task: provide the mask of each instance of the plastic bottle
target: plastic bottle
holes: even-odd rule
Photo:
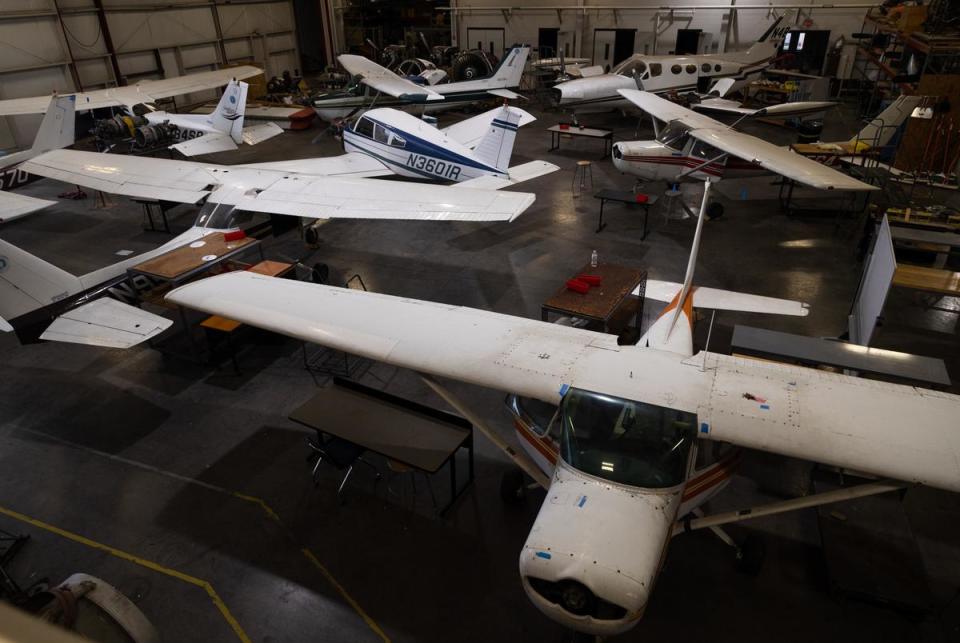
[[[596,268],[598,265],[598,254],[597,250],[593,250],[591,254],[590,264],[592,268]]]

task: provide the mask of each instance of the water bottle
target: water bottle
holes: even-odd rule
[[[592,268],[596,268],[598,265],[598,254],[597,250],[593,250],[591,254],[590,264]]]

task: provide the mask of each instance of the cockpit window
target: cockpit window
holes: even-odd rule
[[[647,70],[646,63],[633,57],[630,57],[619,64],[612,69],[612,73],[627,76],[635,75],[642,77]]]
[[[689,127],[681,122],[675,120],[668,123],[666,127],[662,128],[659,133],[656,140],[661,143],[675,150],[683,150],[687,142],[689,135]]]
[[[662,71],[662,65],[659,63],[650,63],[649,68],[651,76],[654,77],[661,75]]]
[[[690,413],[571,388],[561,402],[561,456],[566,463],[583,472],[618,483],[644,488],[667,488],[679,485],[685,478],[691,447],[696,437],[696,416]]]
[[[359,120],[353,130],[358,134],[371,138],[373,137],[374,129],[374,123],[369,119],[364,117]]]
[[[374,138],[377,142],[386,144],[389,138],[389,134],[388,130],[381,125],[376,123],[374,133]]]

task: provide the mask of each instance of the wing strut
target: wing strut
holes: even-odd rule
[[[713,163],[721,161],[727,157],[729,153],[723,152],[717,156],[704,161],[697,165],[682,172],[677,176],[677,180],[681,179],[700,170],[700,169]]]
[[[675,536],[681,533],[706,528],[711,528],[736,522],[808,508],[900,490],[909,487],[908,483],[887,480],[871,483],[866,483],[847,488],[839,489],[751,508],[732,511],[680,521],[674,526],[673,535]]]
[[[668,327],[665,339],[669,339],[671,333],[679,318],[684,306],[685,300],[690,294],[691,287],[699,250],[700,241],[710,192],[711,183],[709,180],[704,182],[704,191],[698,217],[697,225],[692,245],[685,277],[683,285],[677,300],[677,305],[674,311],[673,317]]]
[[[469,421],[477,428],[496,446],[506,453],[520,468],[545,489],[550,487],[550,478],[542,472],[536,463],[522,452],[516,450],[484,422],[482,418],[473,413],[463,402],[431,376],[423,373],[419,373],[422,380],[454,409]]]

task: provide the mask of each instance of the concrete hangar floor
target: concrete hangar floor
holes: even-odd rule
[[[200,366],[166,357],[145,345],[126,352],[54,343],[20,346],[12,336],[0,337],[0,529],[32,536],[8,568],[21,585],[84,571],[106,579],[136,601],[167,641],[303,641],[563,641],[569,636],[526,601],[517,574],[517,557],[544,495],[533,491],[521,506],[505,506],[498,497],[499,480],[510,464],[496,448],[479,436],[476,484],[444,521],[430,516],[429,497],[402,480],[374,486],[371,474],[359,469],[341,507],[335,499],[336,473],[325,469],[318,489],[310,483],[304,430],[286,417],[327,381],[303,370],[299,343],[258,335],[244,343],[239,377],[229,366]],[[929,588],[928,609],[919,615],[839,597],[824,559],[816,510],[751,521],[730,529],[735,536],[759,535],[766,544],[766,562],[756,578],[737,573],[729,549],[707,531],[676,537],[643,621],[619,640],[822,641],[960,641],[960,496],[918,488],[906,494],[898,530],[877,520],[845,554],[853,560],[884,561],[886,583],[921,582]],[[513,163],[543,158],[564,168],[521,187],[537,194],[536,204],[511,225],[339,221],[321,227],[321,246],[311,254],[294,231],[265,241],[266,257],[329,263],[334,284],[358,272],[371,290],[538,318],[540,304],[597,249],[601,259],[646,268],[653,278],[681,279],[694,226],[692,221],[667,221],[654,209],[651,235],[641,243],[642,217],[613,205],[606,210],[607,230],[595,234],[598,201],[570,196],[574,161],[597,158],[600,149],[584,141],[549,154],[546,128],[558,115],[534,111],[541,120],[521,130]],[[699,284],[808,301],[813,311],[804,319],[718,314],[710,349],[727,351],[735,322],[816,336],[842,333],[861,270],[856,257],[859,225],[826,217],[788,217],[779,212],[771,179],[719,183],[727,214],[706,226],[698,274]],[[145,251],[170,237],[143,229],[139,206],[115,196],[108,208],[96,208],[92,198],[66,202],[0,229],[2,238],[78,274],[111,263],[119,250]],[[893,291],[875,345],[945,358],[954,381],[960,380],[957,314],[925,309],[911,292]],[[777,499],[768,491],[789,485],[792,467],[782,459],[752,453],[729,489],[711,505],[716,512]],[[315,130],[285,135],[215,160],[229,164],[340,153],[338,143]],[[441,406],[415,375],[370,363],[360,381],[412,399]],[[512,430],[501,393],[451,383],[451,387],[506,436]],[[633,179],[618,174],[608,159],[594,162],[595,187],[630,188]],[[633,139],[637,121],[613,115],[588,119],[588,124],[615,128],[615,140]],[[857,128],[839,118],[830,122],[823,139],[842,138]],[[44,179],[26,193],[53,198],[66,188]],[[191,224],[195,211],[181,207],[171,216],[175,233]],[[901,556],[903,533],[917,555]],[[697,204],[699,186],[688,186],[687,202]],[[851,504],[836,507],[838,518],[856,511]],[[707,323],[697,328],[698,346],[706,341]],[[767,139],[791,135],[766,128]]]

